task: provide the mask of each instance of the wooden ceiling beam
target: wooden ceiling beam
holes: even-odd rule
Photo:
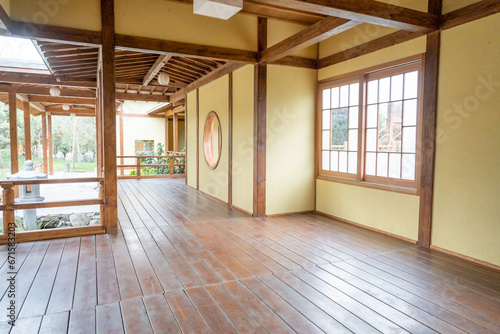
[[[41,112],[45,112],[46,111],[46,107],[40,103],[33,101],[34,102],[29,101],[29,96],[25,94],[15,92],[17,93],[16,95],[18,99],[18,100],[29,103],[32,109],[35,109]]]
[[[153,79],[156,75],[172,57],[172,55],[160,55],[155,62],[151,67],[148,72],[143,79],[142,86],[147,86]]]
[[[95,113],[95,108],[90,108],[76,107],[70,106],[70,110],[64,110],[61,105],[54,105],[50,106],[46,106],[46,112],[56,112],[75,113]]]
[[[69,87],[90,88],[96,88],[96,82],[92,81],[77,81],[61,80],[53,76],[49,75],[24,74],[11,72],[2,71],[0,74],[0,82],[16,83],[29,84],[35,84],[51,86]]]
[[[170,98],[168,96],[158,95],[143,94],[123,93],[116,93],[116,99],[119,100],[140,101],[161,102],[170,102]]]
[[[90,112],[80,111],[76,112],[72,111],[52,111],[49,113],[53,116],[71,116],[71,114],[75,114],[75,116],[80,117],[94,117],[96,116],[95,112]]]
[[[367,54],[398,44],[405,42],[424,35],[424,33],[403,31],[397,31],[397,32],[387,35],[341,52],[326,57],[318,61],[318,69],[320,69],[336,64]]]
[[[252,0],[252,2],[271,6],[279,8],[291,9],[304,12],[336,17],[343,18],[349,20],[362,22],[404,30],[426,32],[437,30],[439,27],[439,16],[424,12],[414,10],[399,6],[392,5],[372,0],[338,0],[334,1],[330,0]]]
[[[276,65],[281,65],[295,67],[314,69],[318,69],[318,62],[316,59],[312,59],[300,57],[292,56],[287,56],[272,62],[271,64]]]
[[[155,52],[156,53],[176,55],[225,60],[247,63],[257,63],[257,52],[228,48],[194,44],[171,41],[117,34],[116,37],[116,44],[117,48],[127,50],[132,50],[149,53]]]
[[[268,48],[261,52],[261,57],[260,61],[267,63],[277,60],[291,54],[295,51],[308,47],[347,30],[361,23],[357,22],[351,21],[345,19],[333,17],[328,17],[311,26]]]
[[[29,97],[29,101],[31,102],[50,103],[73,104],[86,105],[95,105],[96,101],[96,99],[90,98],[81,98],[54,96],[48,96],[30,95]]]
[[[469,22],[500,12],[500,0],[483,0],[460,9],[451,12],[443,15],[442,18],[441,29],[445,30]]]
[[[7,92],[13,90],[20,94],[37,95],[46,96],[50,96],[50,87],[46,87],[26,86],[13,87],[10,85],[0,85],[0,92]],[[95,98],[96,92],[92,90],[71,90],[61,87],[61,93],[60,97],[86,98]]]
[[[91,56],[95,58],[96,59],[98,59],[99,55],[99,49],[97,48],[90,48],[92,49],[87,49],[79,51],[76,55],[74,51],[64,51],[60,52],[50,51],[44,53],[44,56],[49,59],[53,58],[57,58],[58,60],[62,61],[76,57],[87,57]]]

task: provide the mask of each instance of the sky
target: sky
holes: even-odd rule
[[[32,41],[28,39],[23,39],[8,37],[0,36],[0,64],[6,61],[10,62],[15,62],[21,66],[23,64],[31,63],[43,65],[43,68],[45,68],[44,62],[39,54]]]

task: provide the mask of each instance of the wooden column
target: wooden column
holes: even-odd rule
[[[254,91],[254,146],[254,164],[253,215],[257,217],[265,216],[266,210],[266,143],[267,101],[267,64],[255,64]],[[267,19],[258,17],[258,47],[259,53],[267,48]]]
[[[103,150],[102,135],[102,104],[101,93],[100,89],[102,80],[101,79],[101,71],[99,71],[98,78],[98,87],[96,94],[96,162],[97,176],[102,178],[102,168],[103,166],[102,161],[103,153],[102,155]]]
[[[176,112],[173,116],[173,150],[174,152],[178,152],[179,151],[178,142],[178,115]]]
[[[232,203],[232,183],[233,179],[232,175],[233,163],[233,74],[232,71],[229,75],[229,85],[228,89],[229,93],[228,119],[229,123],[228,136],[228,146],[229,144],[228,153],[228,203],[231,207]]]
[[[101,51],[102,69],[101,67],[102,74],[101,91],[103,126],[103,147],[107,148],[103,151],[104,177],[104,196],[105,200],[104,215],[104,225],[108,233],[112,233],[117,231],[117,157],[116,144],[115,77],[115,29],[114,0],[101,0],[102,41]]]
[[[200,188],[199,184],[200,184],[199,180],[200,174],[199,170],[200,164],[199,162],[200,158],[200,146],[199,117],[199,104],[200,100],[199,91],[199,87],[196,91],[196,189],[199,190]]]
[[[24,119],[24,123],[25,151],[25,160],[32,160],[31,147],[31,132],[30,111],[30,105],[29,101],[24,101],[23,104]]]
[[[9,114],[10,136],[10,140],[11,162],[11,174],[15,174],[19,171],[18,152],[18,146],[17,123],[17,109],[16,105],[17,101],[16,93],[11,91],[9,94]]]
[[[119,115],[119,128],[120,148],[120,155],[123,156],[124,156],[124,133],[123,116],[123,112],[120,112]],[[124,170],[122,167],[120,170],[120,175],[124,175]],[[123,165],[124,163],[124,158],[120,158],[120,164]]]
[[[169,119],[167,113],[165,113],[165,150],[166,152],[169,151]]]
[[[45,113],[41,113],[42,134],[42,139],[43,159],[43,173],[48,173],[48,169],[47,142],[47,128],[46,115]]]
[[[427,35],[427,42],[425,58],[424,81],[423,107],[422,118],[422,138],[421,157],[420,194],[419,223],[418,244],[424,247],[430,247],[431,241],[432,219],[433,188],[434,184],[434,170],[436,142],[436,128],[438,89],[440,50],[440,30]],[[429,3],[429,12],[437,15],[441,15],[441,0],[431,0]]]
[[[47,124],[48,144],[48,173],[49,175],[53,175],[53,143],[52,122],[52,118],[50,113],[47,113]]]

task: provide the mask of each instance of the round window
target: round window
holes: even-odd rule
[[[204,153],[205,159],[210,169],[215,169],[219,162],[221,153],[222,145],[222,137],[221,126],[220,121],[215,111],[211,111],[207,116],[204,128],[203,139]]]

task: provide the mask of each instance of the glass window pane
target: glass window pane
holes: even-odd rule
[[[403,130],[403,152],[408,153],[415,153],[416,151],[416,127],[404,127]]]
[[[329,110],[323,110],[322,125],[322,129],[325,130],[329,130],[331,125],[330,126],[331,116],[331,110],[327,109]]]
[[[367,134],[366,141],[366,149],[367,151],[371,151],[373,152],[377,150],[377,130],[375,129],[368,129],[366,133]]]
[[[378,101],[378,80],[376,80],[368,82],[367,95],[367,103],[370,104],[377,103]]]
[[[368,175],[376,176],[376,153],[368,153],[366,154],[365,169],[365,173]]]
[[[323,151],[322,154],[322,170],[329,170],[330,154],[330,152],[328,151]]]
[[[330,107],[331,95],[331,91],[330,89],[327,89],[323,90],[323,109],[329,109]]]
[[[332,111],[332,149],[337,150],[344,150],[346,149],[348,130],[348,111],[347,107],[342,109],[336,109]]]
[[[389,78],[384,78],[379,80],[379,103],[384,102],[388,102],[390,99],[390,78],[388,77]]]
[[[349,128],[358,128],[359,111],[359,107],[350,107],[349,110]]]
[[[340,89],[340,107],[345,107],[349,105],[349,87],[347,84],[346,86],[342,86]]]
[[[359,83],[355,83],[357,84],[351,84],[350,87],[350,100],[349,105],[352,106],[358,106],[359,104]]]
[[[348,143],[348,150],[351,151],[357,151],[358,147],[358,130],[349,130]]]
[[[357,172],[357,152],[349,152],[348,155],[348,173],[352,174],[356,174]]]
[[[418,95],[418,71],[413,71],[415,72],[406,73],[405,75],[404,92],[404,98],[407,99],[416,98]]]
[[[397,153],[394,153],[389,155],[389,177],[394,178],[400,178],[401,170],[401,154]]]
[[[367,107],[367,127],[370,128],[377,127],[378,107],[377,105],[371,105]]]
[[[380,176],[387,177],[388,173],[388,153],[378,153],[377,156],[377,176]]]
[[[413,154],[403,154],[402,171],[402,179],[411,180],[415,180],[415,155]]]
[[[338,172],[338,166],[339,152],[337,151],[332,151],[330,157],[330,170],[333,171]]]
[[[384,152],[389,150],[390,129],[389,125],[390,107],[389,103],[379,104],[378,135],[378,151]]]
[[[403,122],[404,122],[403,126],[416,126],[417,122],[417,100],[415,99],[413,100],[409,100],[404,102],[404,117]]]
[[[329,130],[327,131],[323,131],[322,134],[322,149],[325,150],[330,150],[330,132]]]
[[[394,76],[391,79],[391,101],[403,100],[403,74],[400,75]]]
[[[339,172],[347,172],[347,152],[343,151],[339,152]]]
[[[339,106],[339,87],[336,87],[331,89],[331,108],[338,108]]]

